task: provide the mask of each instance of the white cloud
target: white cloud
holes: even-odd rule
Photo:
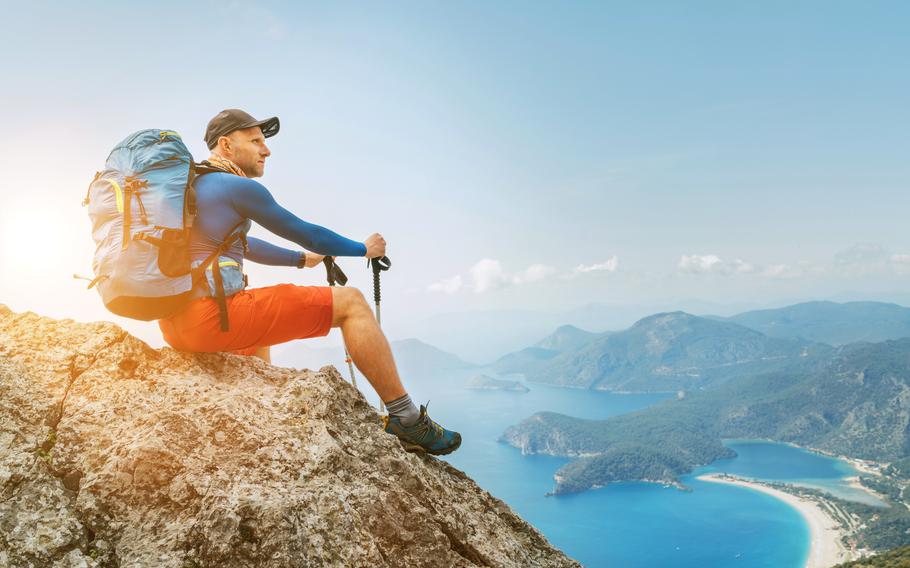
[[[574,274],[580,274],[600,271],[604,271],[612,273],[618,269],[619,262],[618,257],[614,255],[604,262],[587,265],[581,264],[576,267],[573,271]]]
[[[835,262],[842,265],[861,264],[871,262],[877,262],[885,258],[886,254],[884,249],[880,244],[872,243],[857,243],[850,247],[835,254]]]
[[[522,270],[514,273],[507,272],[498,260],[486,258],[479,261],[468,269],[467,279],[460,275],[456,275],[431,284],[427,287],[427,291],[453,294],[464,289],[470,289],[479,294],[498,289],[543,281],[555,277],[564,279],[573,278],[581,274],[601,271],[611,273],[618,269],[619,259],[615,255],[603,262],[588,265],[582,264],[567,272],[561,273],[556,267],[539,263],[533,264]]]
[[[523,271],[513,276],[511,280],[515,284],[521,284],[543,280],[556,272],[555,268],[551,266],[540,264],[533,264]]]
[[[473,282],[475,293],[480,293],[499,288],[505,285],[508,280],[505,276],[501,263],[497,260],[489,259],[482,259],[469,269]]]
[[[841,274],[847,276],[861,276],[893,274],[910,274],[910,254],[900,253],[891,253],[882,245],[875,243],[858,243],[837,253],[834,258],[834,269]]]
[[[462,288],[463,284],[463,280],[461,275],[457,275],[432,284],[427,289],[432,292],[440,292],[448,294],[454,294]]]
[[[857,276],[880,272],[887,268],[890,259],[882,245],[874,243],[858,243],[837,253],[834,258],[835,268],[843,274]]]
[[[681,272],[693,274],[726,273],[728,269],[724,262],[716,255],[700,255],[695,254],[691,255],[682,255],[677,266]]]
[[[761,271],[761,275],[770,278],[792,278],[800,275],[801,271],[786,264],[774,264],[766,267]]]
[[[902,274],[910,273],[910,254],[893,254],[890,258],[890,263],[895,272]]]
[[[739,274],[751,274],[756,272],[757,270],[756,266],[750,263],[744,261],[740,259],[735,259],[733,262],[733,271]]]
[[[679,272],[689,274],[714,274],[727,276],[744,275],[753,275],[765,278],[791,278],[800,276],[813,267],[807,263],[801,263],[796,267],[785,264],[775,264],[764,266],[748,262],[742,259],[737,258],[732,261],[726,261],[716,255],[711,254],[705,255],[691,254],[693,255],[682,255],[677,265]]]

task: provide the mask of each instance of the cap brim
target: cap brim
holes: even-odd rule
[[[280,122],[278,117],[272,117],[270,118],[246,124],[237,129],[242,129],[259,126],[265,138],[271,137],[278,133],[280,126]]]

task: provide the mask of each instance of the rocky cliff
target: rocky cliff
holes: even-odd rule
[[[331,366],[316,372],[277,368],[255,359],[220,354],[196,355],[152,349],[112,324],[57,321],[29,313],[15,314],[0,304],[0,566],[123,567],[380,566],[577,566],[520,518],[458,470],[438,459],[405,453],[395,439],[381,431],[377,414]]]

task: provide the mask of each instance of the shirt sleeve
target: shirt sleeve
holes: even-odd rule
[[[234,176],[230,181],[229,194],[234,208],[241,216],[251,219],[274,234],[294,242],[306,249],[322,255],[333,256],[366,256],[366,244],[344,237],[326,228],[304,221],[278,204],[266,188],[254,180]]]
[[[245,255],[246,259],[256,263],[274,266],[297,266],[300,258],[300,252],[280,247],[254,237],[247,237],[248,250]]]

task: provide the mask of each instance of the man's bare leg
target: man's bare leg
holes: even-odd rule
[[[349,353],[357,367],[367,379],[384,402],[393,401],[405,395],[406,391],[401,382],[389,344],[363,294],[356,288],[333,287],[333,316],[332,327],[340,327]]]
[[[423,406],[418,410],[401,383],[389,344],[362,293],[358,289],[333,287],[333,327],[341,327],[348,351],[353,360],[387,406],[389,413],[385,420],[385,431],[398,437],[406,450],[427,452],[434,455],[446,455],[456,450],[461,444],[460,433],[445,429],[428,417]]]

